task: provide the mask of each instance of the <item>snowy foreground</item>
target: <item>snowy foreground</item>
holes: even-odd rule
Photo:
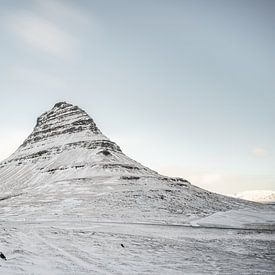
[[[218,212],[203,218],[192,218],[184,224],[171,224],[163,222],[134,222],[136,217],[132,217],[133,222],[112,221],[73,216],[50,216],[46,219],[42,218],[43,214],[33,216],[29,215],[22,219],[20,214],[6,217],[2,213],[0,223],[0,234],[1,251],[7,256],[7,261],[1,260],[0,265],[0,274],[142,274],[274,274],[275,266],[275,206],[265,206],[259,210],[251,208]],[[8,204],[8,199],[2,202],[2,209],[10,210],[3,206]],[[47,214],[52,213],[49,209]]]
[[[60,101],[49,111],[40,116],[33,131],[14,154],[0,164],[0,253],[0,275],[13,274],[250,274],[275,274],[275,205],[266,205],[228,197],[206,191],[193,185],[184,179],[165,177],[135,161],[123,153],[119,146],[103,135],[89,115],[79,107]]]
[[[62,219],[43,221],[39,219],[35,222],[0,222],[1,242],[1,248],[8,260],[0,262],[0,274],[141,274],[270,274],[274,274],[275,266],[275,236],[273,231],[257,229],[248,230],[240,229],[228,229],[158,224],[144,224],[88,221],[81,220],[67,221]]]

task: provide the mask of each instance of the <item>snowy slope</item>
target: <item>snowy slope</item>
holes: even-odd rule
[[[275,215],[273,207],[268,207],[266,208],[260,209],[242,208],[244,209],[231,210],[224,212],[217,212],[209,216],[191,222],[192,225],[197,226],[209,227],[222,228],[227,228],[258,229],[264,229],[275,230]]]
[[[249,190],[251,191],[247,191],[240,193],[238,193],[235,197],[246,200],[251,201],[266,203],[275,203],[275,191],[269,190]]]

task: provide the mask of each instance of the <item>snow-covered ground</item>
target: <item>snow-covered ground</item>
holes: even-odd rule
[[[75,220],[65,221],[59,219],[54,220],[31,222],[0,222],[0,229],[1,250],[5,252],[7,260],[0,263],[0,274],[134,274],[274,274],[275,234],[267,230],[238,230],[207,228],[193,228],[182,226],[148,224],[114,223],[95,222],[86,220]]]
[[[0,274],[168,274],[271,274],[275,269],[274,206],[255,203],[212,193],[194,186],[184,179],[165,177],[126,156],[116,144],[103,135],[89,116],[78,107],[63,102],[55,105],[53,109],[39,117],[33,132],[14,154],[0,164],[0,250],[8,260],[0,259]]]
[[[258,229],[264,229],[275,230],[275,208],[271,206],[261,209],[256,209],[246,208],[234,210],[230,210],[225,212],[217,212],[213,214],[203,218],[192,221],[191,224],[194,226],[212,227],[221,228]]]

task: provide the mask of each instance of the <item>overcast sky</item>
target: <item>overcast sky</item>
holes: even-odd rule
[[[215,192],[230,194],[246,190],[261,189],[275,190],[275,18],[275,1],[261,0],[199,1],[169,0],[104,0],[55,1],[51,0],[0,0],[0,160],[5,158],[15,150],[33,129],[37,116],[49,109],[58,101],[65,101],[80,106],[88,112],[106,135],[119,144],[127,155],[163,174],[184,177],[194,184]]]

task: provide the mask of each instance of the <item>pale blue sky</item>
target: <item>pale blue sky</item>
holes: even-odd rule
[[[259,0],[202,1],[166,0],[67,1],[41,0],[0,0],[0,43],[1,47],[0,64],[0,159],[5,158],[16,149],[33,128],[37,116],[51,108],[55,102],[65,100],[84,108],[93,118],[104,133],[119,144],[127,155],[164,174],[184,177],[201,187],[214,191],[228,194],[253,189],[275,189],[275,1]]]

